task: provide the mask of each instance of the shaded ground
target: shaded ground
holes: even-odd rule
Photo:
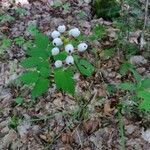
[[[77,96],[74,98],[56,91],[55,85],[52,86],[46,94],[41,97],[32,105],[30,102],[29,92],[26,87],[17,87],[12,83],[8,83],[11,81],[19,74],[24,71],[19,65],[20,60],[25,56],[24,48],[13,43],[11,47],[7,49],[6,53],[0,57],[1,58],[0,63],[0,149],[5,150],[7,149],[36,150],[52,149],[57,150],[75,150],[79,149],[86,150],[119,150],[121,141],[119,130],[120,132],[119,118],[115,109],[109,107],[112,103],[120,100],[122,93],[108,94],[106,91],[106,82],[111,84],[120,82],[122,80],[121,76],[118,72],[119,66],[121,62],[122,55],[119,53],[110,59],[106,60],[102,60],[100,55],[95,62],[99,65],[95,64],[94,54],[89,49],[89,53],[86,57],[96,66],[96,73],[90,78],[85,79],[76,74],[76,77],[78,81],[76,89],[77,89]],[[115,29],[112,28],[111,22],[107,22],[102,19],[94,19],[91,14],[91,8],[89,4],[81,0],[69,0],[70,5],[69,9],[55,8],[45,1],[30,1],[30,5],[26,6],[27,14],[22,16],[17,15],[14,9],[15,6],[7,1],[3,0],[0,2],[3,6],[2,11],[15,17],[15,20],[10,23],[0,23],[0,38],[2,38],[4,34],[12,39],[19,36],[23,36],[27,40],[31,39],[31,37],[26,30],[29,24],[35,24],[39,29],[39,30],[48,35],[60,24],[65,24],[68,28],[73,27],[78,27],[86,34],[90,34],[92,27],[96,24],[103,24],[109,28],[108,33],[108,38],[104,41],[96,41],[90,45],[96,45],[98,54],[101,53],[103,46],[111,44],[111,40],[115,37]],[[145,128],[148,129],[149,125],[148,119],[142,118],[136,110],[134,115],[126,112],[124,114],[123,120],[125,128],[125,144],[127,150],[150,150],[150,144],[142,138],[142,133]],[[149,59],[147,63],[139,66],[137,64],[137,69],[142,75],[149,76],[150,74]],[[20,92],[25,99],[25,103],[21,106],[15,105],[14,102],[15,98],[20,95]],[[19,120],[18,126],[13,130],[10,126],[10,121],[13,116],[16,116]],[[10,4],[9,7],[5,4]],[[63,2],[69,2],[67,1],[63,0]]]

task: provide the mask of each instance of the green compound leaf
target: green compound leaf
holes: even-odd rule
[[[22,61],[21,60],[21,65],[26,68],[30,68],[35,67],[39,65],[39,62],[41,62],[41,59],[37,57],[30,57],[28,58],[27,58]]]
[[[143,109],[147,111],[150,111],[150,92],[146,91],[141,91],[138,93],[138,97],[143,99],[143,101],[140,105],[140,109]]]
[[[131,82],[127,82],[123,83],[120,83],[118,86],[119,89],[131,91],[135,91],[137,89],[136,84],[135,84]]]
[[[64,51],[62,52],[61,52],[57,55],[53,57],[55,61],[58,60],[65,60],[68,54]]]
[[[35,45],[39,48],[44,50],[45,49],[46,49],[49,43],[49,40],[47,36],[41,33],[37,33],[39,34],[36,34],[35,41]]]
[[[39,74],[40,73],[33,71],[29,71],[31,72],[27,72],[21,75],[19,78],[23,83],[28,84],[34,83],[38,80]]]
[[[31,49],[27,51],[27,53],[29,56],[36,57],[40,57],[44,59],[47,59],[49,56],[48,52],[44,49],[36,47],[32,47]]]
[[[68,92],[68,93],[73,95],[75,91],[75,82],[73,78],[73,74],[72,70],[68,69],[65,70],[61,69],[55,69],[54,72],[54,80],[58,89],[62,90],[66,92]]]
[[[74,55],[75,63],[81,74],[82,74],[88,77],[92,75],[94,71],[94,66],[87,61],[88,60],[83,59],[79,59],[75,56]]]
[[[44,93],[48,90],[49,86],[49,80],[47,79],[40,78],[36,83],[31,93],[32,97],[35,98],[42,95]]]
[[[41,76],[46,78],[50,76],[50,68],[42,67],[39,69],[40,73]]]
[[[148,78],[141,81],[141,87],[148,89],[150,88],[150,78]]]
[[[48,60],[45,60],[41,58],[37,57],[30,57],[25,59],[21,62],[21,64],[22,66],[26,68],[30,68],[37,67],[41,68],[42,67],[49,67],[49,65]]]

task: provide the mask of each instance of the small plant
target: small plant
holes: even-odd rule
[[[17,128],[19,122],[19,118],[18,117],[14,115],[15,116],[12,116],[9,123],[9,127],[15,129]]]
[[[26,9],[22,8],[19,8],[15,9],[16,13],[22,16],[26,15],[27,11]]]
[[[20,46],[24,44],[25,43],[25,39],[22,37],[18,37],[14,39],[15,43]]]
[[[0,15],[0,22],[3,23],[10,22],[15,20],[15,18],[7,14],[3,14],[5,15]]]
[[[25,84],[30,85],[33,87],[31,93],[32,97],[35,98],[46,92],[48,89],[54,78],[54,81],[58,90],[61,90],[70,94],[74,95],[75,91],[75,80],[73,79],[75,71],[79,71],[84,76],[88,77],[92,75],[94,71],[94,69],[93,65],[89,63],[86,59],[84,59],[79,55],[82,54],[87,50],[88,46],[85,42],[82,41],[82,42],[78,40],[78,36],[79,37],[81,33],[79,29],[78,28],[74,28],[70,30],[67,35],[66,28],[64,25],[58,27],[58,29],[52,32],[51,36],[53,40],[50,43],[48,37],[44,35],[41,33],[36,33],[34,46],[29,50],[27,50],[27,55],[28,57],[21,62],[21,65],[27,69],[27,71],[22,75],[18,78]],[[76,46],[77,42],[79,44]]]
[[[15,100],[16,104],[20,105],[23,104],[23,100],[24,102],[23,98],[19,97],[18,96]]]
[[[5,38],[1,41],[0,46],[0,55],[2,55],[6,49],[7,48],[10,46],[11,46],[12,40],[7,38]]]
[[[92,39],[92,41],[101,39],[105,37],[106,35],[106,27],[102,25],[97,25],[99,24],[95,25],[93,29],[92,30],[92,35],[91,35],[88,37],[91,42]]]
[[[109,20],[115,18],[119,16],[119,11],[121,10],[121,6],[119,4],[117,0],[106,0],[108,1],[104,0],[93,0],[92,6],[93,8],[94,13],[95,11],[96,16],[100,18],[101,17],[104,19]]]
[[[135,83],[133,82],[126,82],[119,84],[118,88],[124,90],[129,91],[131,96],[132,96],[133,101],[134,100],[136,100],[136,103],[139,103],[139,108],[147,111],[150,111],[150,78],[141,79],[143,78],[134,70],[133,66],[127,63],[125,64],[123,64],[120,71],[121,71],[122,75],[123,74],[129,70],[132,72],[135,79]]]

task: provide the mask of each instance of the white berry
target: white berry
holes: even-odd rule
[[[61,39],[59,38],[55,38],[53,41],[53,45],[56,46],[61,46],[63,43]]]
[[[62,61],[61,60],[57,60],[54,65],[55,65],[56,68],[58,68],[62,67]]]
[[[78,51],[80,52],[84,52],[88,47],[89,46],[85,43],[82,43],[78,45]]]
[[[65,25],[61,25],[57,27],[59,28],[57,29],[60,33],[64,33],[66,30],[66,29]]]
[[[74,58],[71,56],[67,56],[66,61],[67,64],[70,65],[74,64]]]
[[[54,39],[60,37],[60,32],[59,32],[55,30],[55,32],[54,30],[51,34],[51,37]]]
[[[78,37],[79,36],[81,32],[80,31],[78,28],[73,28],[75,29],[72,29],[69,31],[69,35],[74,37]]]
[[[59,48],[56,47],[52,49],[52,55],[54,56],[58,54],[59,54],[60,51]]]
[[[74,48],[72,44],[67,44],[65,47],[65,51],[68,53],[72,53],[74,50]]]

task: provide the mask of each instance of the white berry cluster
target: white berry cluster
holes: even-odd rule
[[[78,38],[78,37],[81,33],[79,29],[78,28],[74,28],[70,30],[68,34],[69,36],[69,38],[65,38],[63,35],[66,30],[66,26],[65,25],[61,25],[59,26],[58,26],[57,30],[56,30],[51,33],[51,38],[52,36],[53,40],[52,42],[55,47],[53,48],[51,52],[53,56],[58,55],[60,52],[61,51],[59,47],[63,45],[64,47],[64,49],[68,55],[65,61],[67,65],[71,65],[74,64],[74,59],[72,55],[70,54],[74,53],[75,49],[73,45],[71,43],[70,44],[68,39],[67,43],[66,45],[65,39],[74,38]],[[80,43],[77,47],[77,51],[80,52],[84,52],[86,49],[87,51],[88,45],[85,43]],[[62,67],[63,64],[61,60],[57,60],[55,63],[55,67],[58,68]]]

